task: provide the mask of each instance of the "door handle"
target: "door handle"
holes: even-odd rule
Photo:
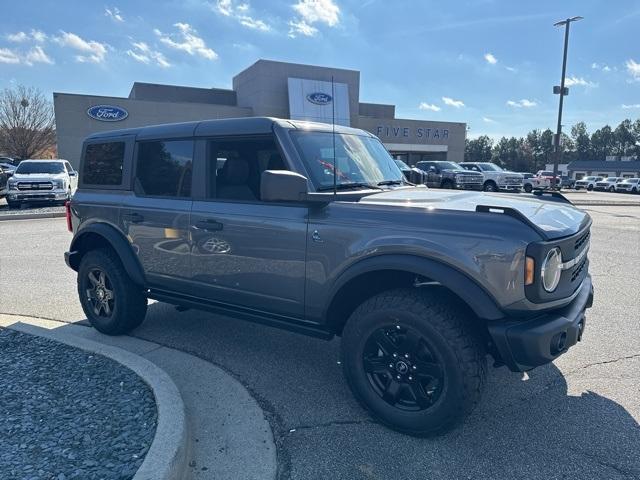
[[[219,231],[223,229],[223,224],[213,219],[206,219],[204,220],[200,220],[195,223],[196,228],[207,231]]]
[[[133,223],[139,223],[143,221],[144,221],[144,217],[141,215],[137,213],[125,213],[124,215],[123,213],[123,218]]]

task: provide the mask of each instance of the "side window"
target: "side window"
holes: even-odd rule
[[[139,142],[138,149],[136,167],[135,190],[137,194],[144,196],[183,197],[190,197],[191,193],[193,146],[193,140],[176,140],[174,141],[159,141]]]
[[[282,170],[287,169],[281,155],[272,138],[247,138],[243,139],[222,139],[209,141],[207,151],[207,198],[213,198],[229,200],[254,201],[260,201],[260,184],[262,172],[266,170]]]
[[[83,184],[96,185],[116,186],[122,184],[123,171],[122,173],[125,148],[125,142],[107,142],[105,143],[99,143],[89,144],[86,149],[82,174]]]
[[[64,162],[67,172],[70,173],[74,171],[72,167],[69,162]]]

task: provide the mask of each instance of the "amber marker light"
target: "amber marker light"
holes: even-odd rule
[[[534,280],[535,263],[534,258],[530,257],[526,257],[525,268],[525,285],[529,285],[533,284]]]

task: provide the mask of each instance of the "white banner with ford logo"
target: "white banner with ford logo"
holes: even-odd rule
[[[348,85],[343,83],[333,83],[333,92],[331,82],[296,78],[288,78],[288,90],[290,119],[305,120],[332,124],[333,111],[335,107],[335,124],[350,126],[349,96]]]

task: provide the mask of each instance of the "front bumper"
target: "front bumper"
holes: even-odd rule
[[[67,200],[69,196],[67,190],[61,189],[52,189],[54,190],[32,191],[8,190],[7,197],[10,201],[21,202],[19,201],[28,202],[39,202],[60,201]]]
[[[489,333],[502,362],[507,365],[510,370],[520,372],[529,370],[552,361],[565,352],[580,340],[584,329],[586,320],[585,311],[593,305],[593,288],[590,275],[587,275],[584,280],[577,296],[570,304],[562,308],[528,319],[505,319],[489,323],[488,327]]]
[[[520,191],[523,189],[523,185],[521,184],[519,185],[498,185],[499,190],[506,191]]]

